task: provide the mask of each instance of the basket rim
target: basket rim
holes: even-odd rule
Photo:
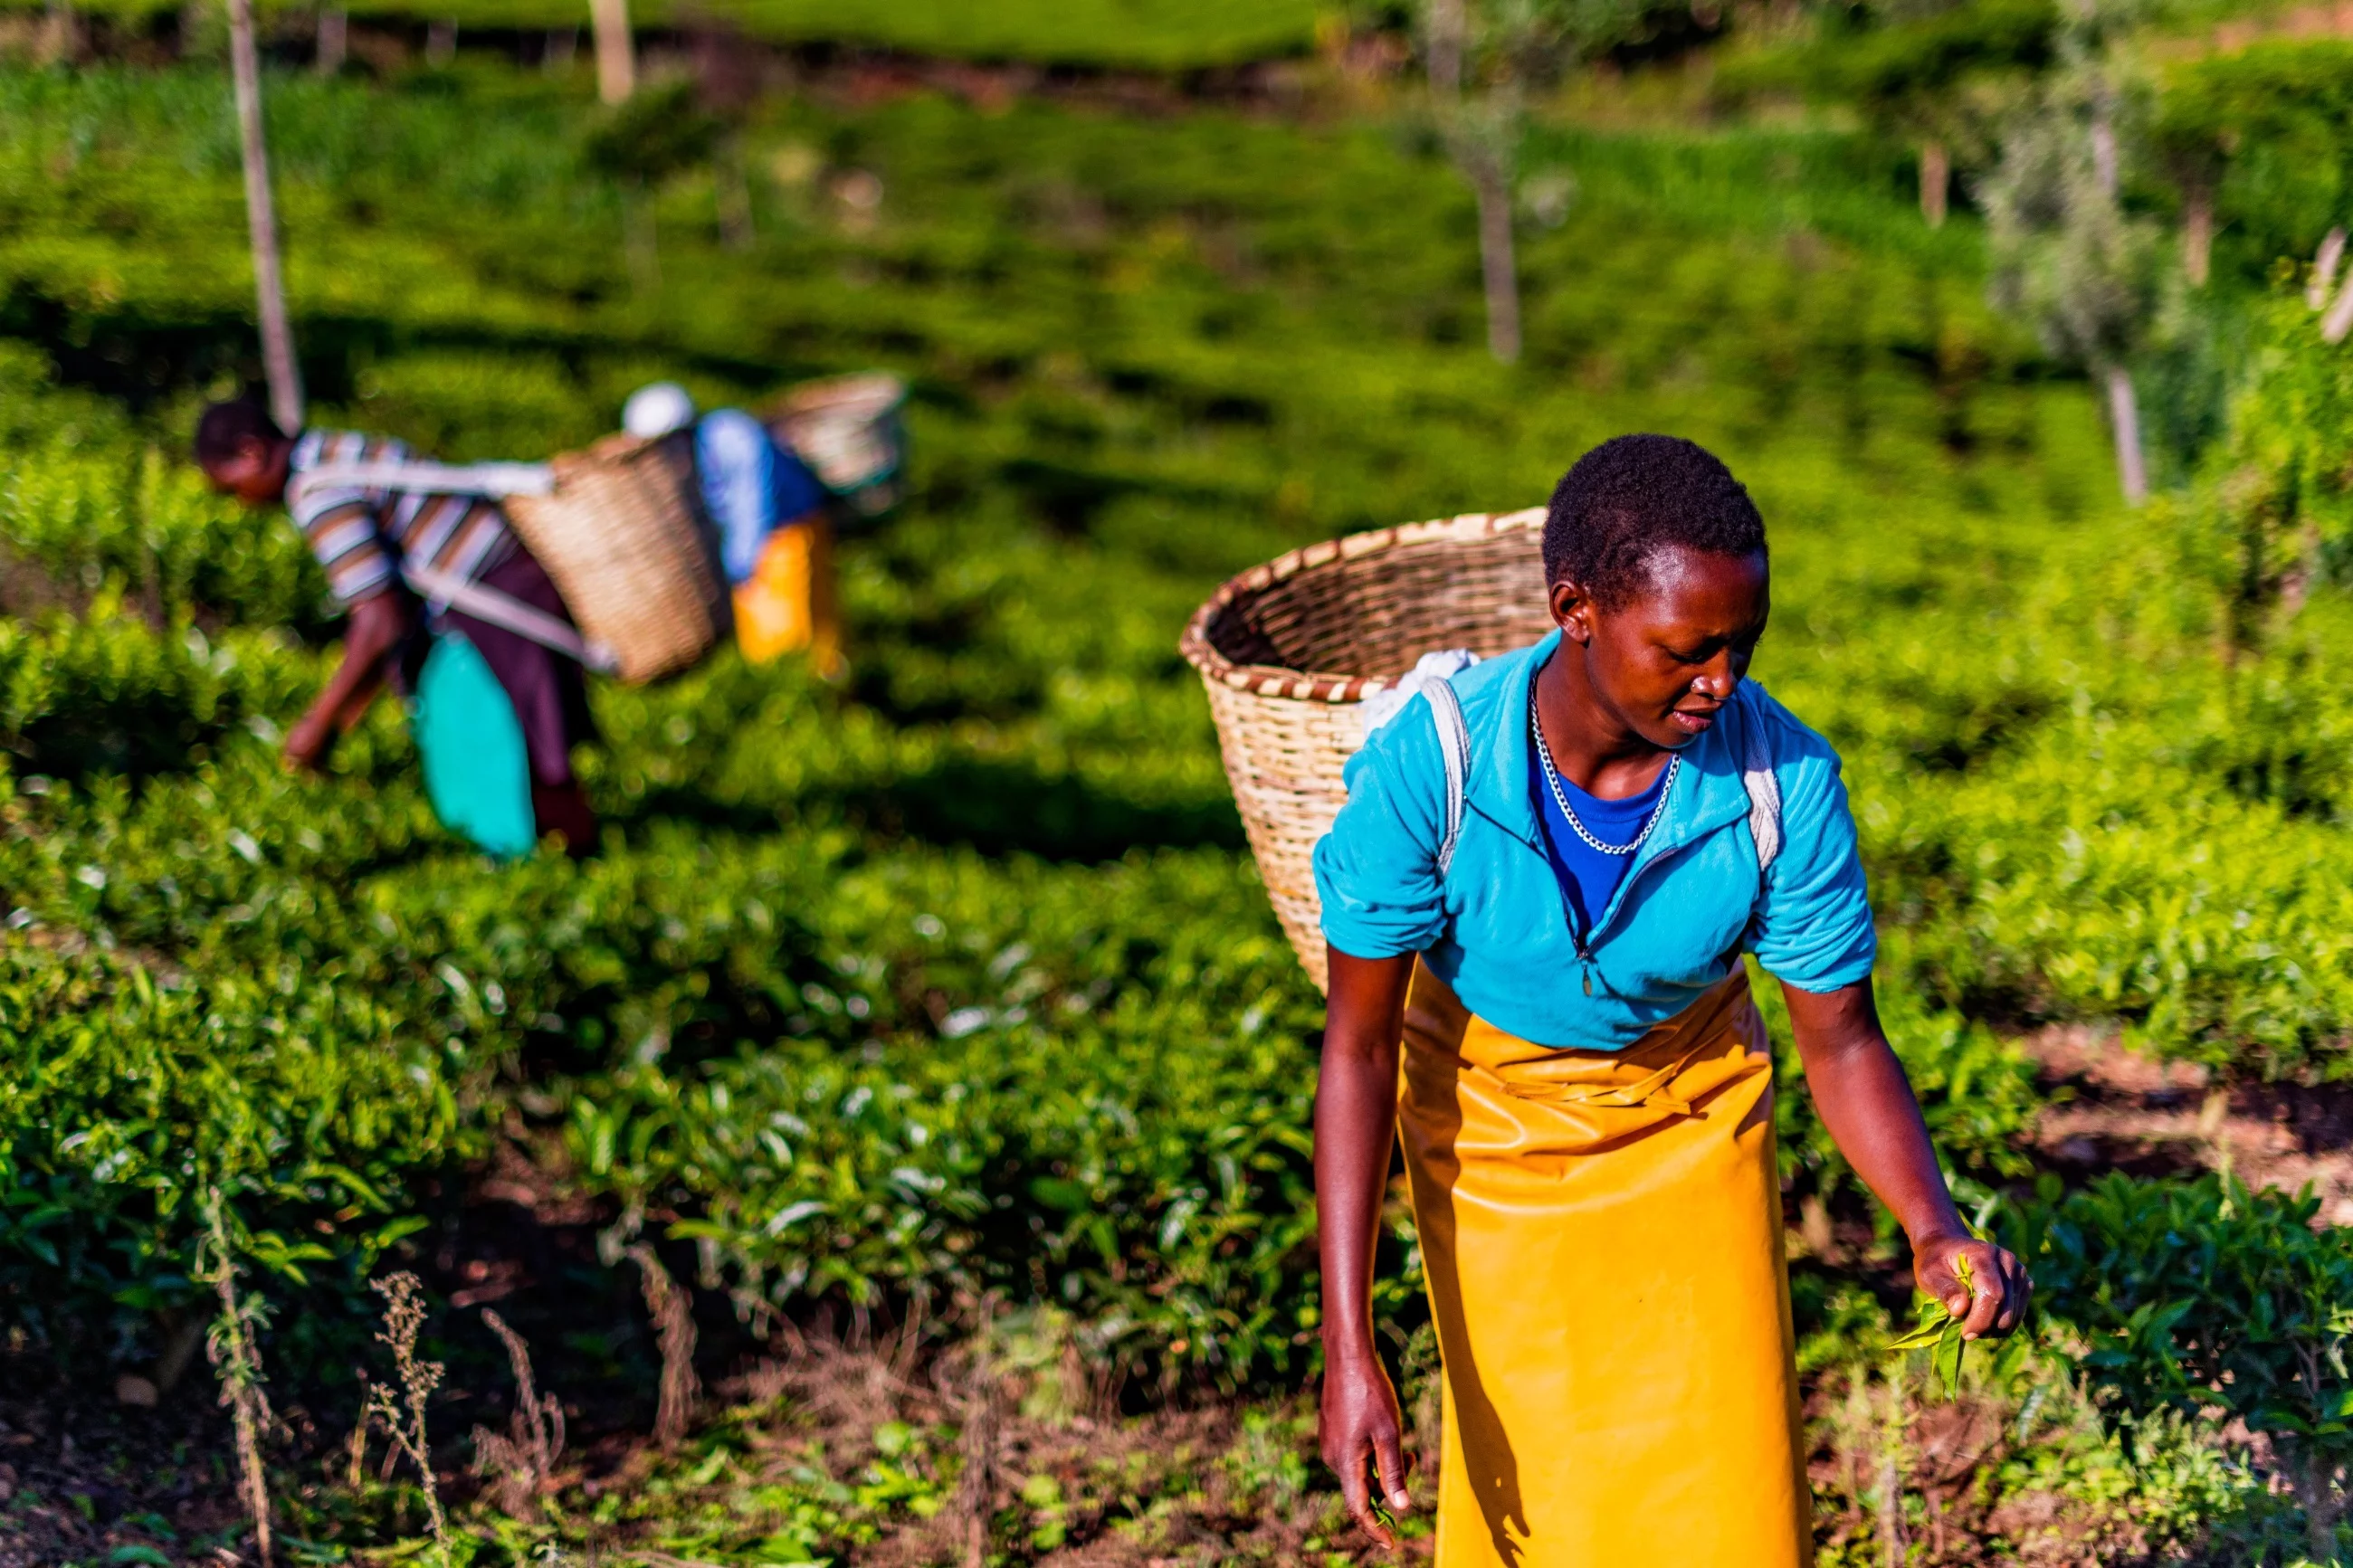
[[[1397,686],[1403,677],[1367,676],[1235,662],[1215,647],[1208,635],[1210,623],[1231,605],[1258,595],[1303,571],[1338,562],[1352,562],[1396,549],[1482,539],[1504,533],[1542,529],[1547,509],[1534,507],[1505,512],[1471,513],[1392,526],[1309,544],[1230,577],[1194,613],[1180,639],[1177,651],[1205,679],[1252,695],[1339,704],[1358,700]]]
[[[847,415],[865,421],[884,416],[903,407],[911,393],[906,379],[890,371],[870,370],[847,373],[794,384],[776,395],[767,406],[767,418],[783,421],[797,421]]]

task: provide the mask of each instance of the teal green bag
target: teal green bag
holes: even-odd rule
[[[417,679],[411,724],[421,756],[427,795],[441,822],[499,858],[514,858],[532,853],[537,840],[525,739],[511,700],[477,648],[460,633],[450,631],[436,636]]]

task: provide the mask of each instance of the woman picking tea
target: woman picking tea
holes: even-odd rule
[[[1417,697],[1375,731],[1347,769],[1349,800],[1314,854],[1331,984],[1314,1132],[1324,1296],[1323,1449],[1367,1535],[1390,1542],[1373,1500],[1405,1507],[1400,1411],[1374,1345],[1368,1296],[1378,1216],[1393,1143],[1401,1137],[1445,1377],[1436,1563],[1535,1568],[1796,1568],[1813,1560],[1773,1133],[1771,1064],[1743,954],[1781,984],[1810,1091],[1840,1149],[1906,1231],[1920,1287],[1980,1335],[2016,1325],[2030,1286],[2016,1258],[1971,1235],[1952,1203],[1913,1094],[1876,1016],[1871,984],[1876,945],[1854,826],[1832,749],[1745,676],[1767,620],[1770,574],[1763,519],[1723,463],[1689,440],[1630,435],[1588,452],[1556,487],[1542,539],[1553,634]]]

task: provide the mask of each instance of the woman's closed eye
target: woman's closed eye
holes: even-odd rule
[[[1726,643],[1720,639],[1710,639],[1703,643],[1685,647],[1669,647],[1666,650],[1674,662],[1689,666],[1702,666],[1714,661],[1726,647]],[[1743,657],[1741,650],[1736,646],[1733,650],[1736,658]]]
[[[1670,645],[1664,649],[1675,662],[1692,666],[1706,665],[1728,648],[1735,662],[1744,666],[1752,660],[1761,637],[1761,633],[1733,638],[1712,638],[1690,647],[1680,647]]]

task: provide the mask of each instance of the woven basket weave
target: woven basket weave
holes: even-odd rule
[[[512,495],[503,506],[524,543],[545,568],[586,637],[614,650],[623,680],[649,681],[691,666],[730,630],[729,599],[713,538],[700,504],[691,434],[682,431],[649,441],[615,435],[581,452],[554,458],[555,489],[547,496]]]
[[[877,516],[897,501],[906,455],[906,435],[900,413],[907,398],[905,383],[885,373],[865,373],[804,384],[790,390],[763,416],[772,432],[808,466],[827,488],[863,516]]]
[[[1462,647],[1489,658],[1531,643],[1551,629],[1540,555],[1543,509],[1408,524],[1309,546],[1232,578],[1192,617],[1179,647],[1204,679],[1228,773],[1253,853],[1283,930],[1319,990],[1327,981],[1311,854],[1346,799],[1342,769],[1364,741],[1363,699],[1395,685],[1425,652]]]

